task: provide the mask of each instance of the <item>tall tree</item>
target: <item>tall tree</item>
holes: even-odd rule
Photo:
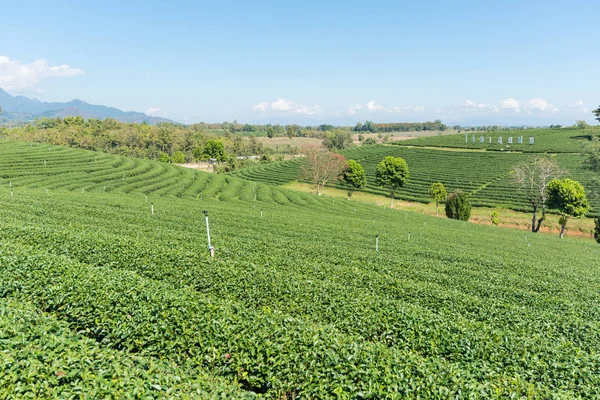
[[[363,188],[366,184],[366,177],[364,169],[361,164],[353,160],[349,160],[346,168],[343,173],[343,179],[346,185],[348,193],[348,199],[350,199],[352,195],[354,190]]]
[[[534,157],[517,164],[513,169],[513,179],[518,184],[521,191],[533,209],[533,213],[531,231],[535,233],[539,231],[546,217],[546,206],[548,194],[547,190],[548,186],[553,179],[560,177],[562,173],[557,163],[553,160],[543,157]],[[537,217],[541,207],[541,218]]]
[[[600,107],[597,109],[592,111],[595,116],[596,116],[596,120],[600,121]]]
[[[378,185],[386,188],[390,191],[391,199],[390,208],[392,208],[395,194],[397,190],[404,186],[410,176],[407,163],[403,158],[399,157],[387,156],[377,165],[376,172],[376,180]]]
[[[439,203],[443,202],[447,199],[448,195],[447,191],[445,187],[441,182],[437,182],[432,184],[429,191],[430,196],[434,199],[436,206],[436,216],[439,216]]]
[[[561,215],[560,220],[561,229],[559,235],[562,239],[569,217],[578,218],[584,216],[590,207],[586,196],[584,187],[578,182],[568,179],[553,179],[548,186],[548,203],[549,207],[558,210]]]
[[[302,170],[302,176],[313,183],[317,195],[321,195],[322,189],[329,181],[336,180],[340,178],[342,172],[347,165],[345,157],[330,151],[323,147],[313,145],[303,147],[302,152],[305,156],[305,161]]]

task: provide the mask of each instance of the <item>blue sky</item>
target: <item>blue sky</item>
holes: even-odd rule
[[[76,99],[159,115],[186,123],[203,121],[276,122],[353,124],[367,119],[380,122],[413,121],[439,118],[448,123],[571,123],[576,119],[594,120],[589,110],[600,105],[600,53],[596,50],[599,32],[596,1],[511,1],[493,2],[471,1],[369,1],[238,2],[164,1],[33,1],[3,2],[0,11],[0,86],[12,94],[21,94],[47,101],[66,101]]]

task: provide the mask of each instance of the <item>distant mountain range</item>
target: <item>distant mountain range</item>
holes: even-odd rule
[[[13,122],[27,122],[43,117],[56,118],[54,117],[80,116],[86,119],[94,118],[99,119],[111,118],[123,122],[127,122],[155,124],[162,122],[173,122],[171,120],[159,117],[154,117],[138,112],[126,112],[116,108],[99,105],[93,105],[81,100],[73,100],[69,102],[45,102],[23,96],[12,96],[0,87],[0,105],[2,112],[0,115],[0,123]]]

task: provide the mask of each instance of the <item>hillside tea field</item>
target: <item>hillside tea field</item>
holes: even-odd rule
[[[106,397],[109,392],[115,397],[281,398],[588,398],[600,396],[600,274],[600,246],[593,243],[531,234],[396,211],[355,202],[319,198],[232,177],[216,176],[151,162],[57,147],[0,141],[0,355],[0,397]],[[215,259],[208,257],[203,211],[209,212]],[[379,235],[379,252],[375,251],[375,235]]]
[[[362,191],[389,196],[389,191],[376,185],[375,173],[377,164],[388,155],[405,158],[409,167],[410,177],[405,187],[397,191],[395,196],[400,199],[421,202],[430,202],[429,189],[432,183],[441,182],[451,190],[459,189],[469,193],[472,204],[476,206],[505,207],[521,211],[529,211],[529,206],[511,178],[511,171],[514,165],[533,155],[518,153],[456,151],[447,151],[436,149],[425,149],[386,145],[372,145],[352,148],[341,152],[345,157],[360,162],[367,176],[367,185]],[[230,175],[273,185],[282,185],[301,179],[303,159],[295,159],[233,171]],[[583,156],[576,154],[559,154],[550,156],[558,162],[561,167],[567,171],[568,176],[586,185],[593,179],[593,173],[582,168]],[[600,207],[597,201],[593,201],[591,214],[596,215]],[[342,184],[338,182],[337,187],[343,188]]]
[[[466,132],[459,134],[442,135],[416,138],[396,144],[405,144],[429,147],[440,147],[495,150],[495,151],[508,150],[529,153],[580,153],[583,145],[593,137],[600,135],[600,129],[591,126],[587,128],[558,128],[554,129],[546,128],[514,130],[507,130],[488,132]],[[522,144],[518,144],[518,137],[523,136]],[[534,138],[534,143],[530,145],[529,138]],[[514,143],[508,143],[511,136]],[[502,144],[497,140],[502,136]],[[479,141],[483,135],[484,143]],[[489,140],[490,136],[492,140],[490,144]]]

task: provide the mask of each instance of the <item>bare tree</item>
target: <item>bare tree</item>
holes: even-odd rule
[[[324,186],[329,181],[339,179],[347,164],[346,158],[323,147],[312,145],[303,147],[302,152],[305,156],[305,162],[302,169],[302,176],[313,183],[317,194],[320,195]]]
[[[518,185],[533,209],[533,213],[531,230],[535,233],[539,231],[546,217],[546,204],[548,199],[547,188],[551,181],[556,178],[560,178],[563,173],[556,161],[545,157],[533,157],[520,163],[513,168],[513,179]],[[541,216],[538,220],[537,215],[541,208]]]

